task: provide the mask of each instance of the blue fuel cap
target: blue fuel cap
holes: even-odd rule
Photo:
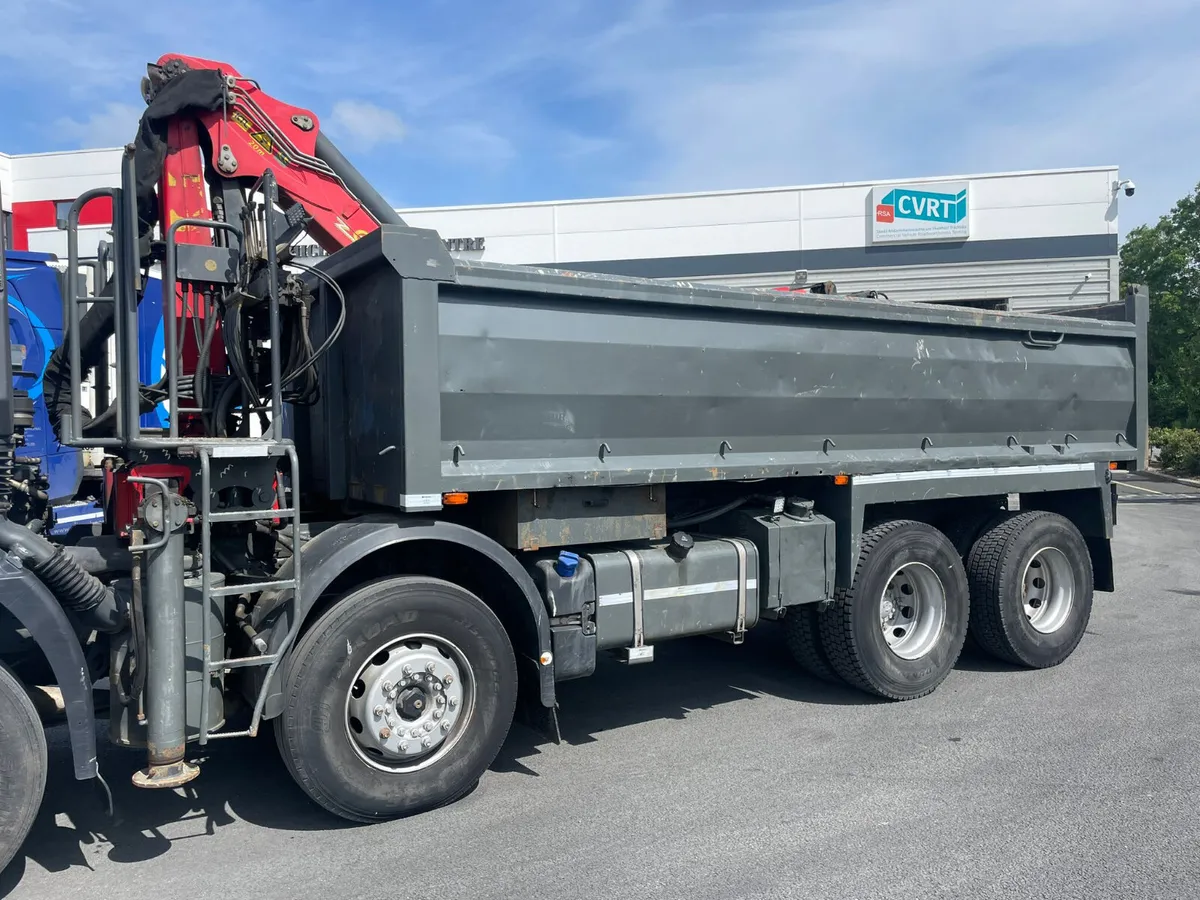
[[[578,567],[579,562],[579,558],[578,554],[568,551],[560,551],[555,567],[556,572],[563,578],[569,578],[574,576]]]

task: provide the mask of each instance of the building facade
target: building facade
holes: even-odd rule
[[[1116,166],[668,195],[399,210],[409,225],[436,229],[454,254],[471,258],[615,274],[767,288],[792,284],[798,274],[809,283],[832,281],[842,291],[878,290],[897,300],[967,303],[997,308],[1034,309],[1095,305],[1118,300],[1118,208],[1124,197]],[[57,226],[71,200],[86,189],[118,184],[119,149],[10,156],[0,155],[0,181],[14,247],[65,255],[65,236]],[[81,253],[89,254],[108,229],[112,211],[100,201],[89,204],[81,218]],[[301,253],[319,257],[321,249],[309,244]]]

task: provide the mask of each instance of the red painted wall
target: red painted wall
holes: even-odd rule
[[[56,224],[56,200],[40,200],[36,201],[13,202],[12,209],[13,244],[15,250],[29,250],[28,233],[30,229],[53,228]],[[99,197],[90,202],[80,211],[79,225],[106,225],[112,223],[112,205],[110,197]]]

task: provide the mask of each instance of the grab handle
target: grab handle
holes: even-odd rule
[[[1053,349],[1062,343],[1065,338],[1065,333],[1043,333],[1045,337],[1038,337],[1033,331],[1029,331],[1022,342],[1027,346],[1034,348]]]

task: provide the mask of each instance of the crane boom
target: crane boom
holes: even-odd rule
[[[251,184],[269,168],[274,172],[283,207],[302,206],[306,220],[305,230],[326,252],[334,252],[385,224],[404,224],[400,218],[320,131],[319,119],[312,110],[288,104],[267,94],[254,79],[244,77],[230,64],[170,53],[149,66],[143,89],[151,120],[157,119],[155,106],[161,107],[169,130],[167,156],[184,156],[185,164],[178,172],[169,164],[163,167],[159,186],[157,220],[167,225],[179,218],[211,218],[212,210],[199,205],[196,190],[207,181],[211,188]],[[192,120],[200,126],[194,134],[181,124]]]

